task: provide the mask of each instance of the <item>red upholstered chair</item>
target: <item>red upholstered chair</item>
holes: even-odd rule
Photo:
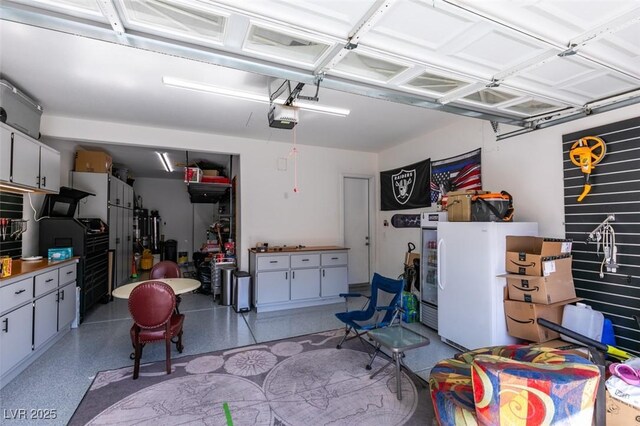
[[[142,349],[146,343],[158,341],[165,341],[166,349],[166,362],[167,374],[171,374],[171,339],[177,336],[176,347],[180,354],[183,350],[182,340],[184,315],[175,313],[176,297],[171,287],[164,283],[156,281],[150,281],[139,285],[133,289],[128,300],[129,311],[134,321],[130,331],[131,340],[134,347],[134,367],[133,380],[138,378]]]
[[[181,276],[179,265],[172,261],[166,260],[158,263],[153,266],[150,272],[149,279],[175,278],[180,278]]]

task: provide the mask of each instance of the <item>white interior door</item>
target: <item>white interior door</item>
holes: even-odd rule
[[[350,249],[348,257],[348,284],[368,283],[370,279],[370,238],[369,195],[369,179],[365,178],[344,177],[344,224],[345,246]]]

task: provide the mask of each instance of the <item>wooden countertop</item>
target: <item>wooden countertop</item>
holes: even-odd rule
[[[328,251],[349,250],[349,248],[337,246],[304,246],[306,247],[290,246],[285,247],[283,246],[275,246],[273,247],[269,247],[266,252],[260,252],[255,248],[248,249],[251,252],[260,254],[267,253],[292,253],[301,252],[324,251]]]
[[[23,261],[19,259],[18,260],[14,259],[12,263],[12,271],[11,275],[0,279],[0,283],[13,279],[21,275],[25,275],[31,273],[53,266],[63,265],[66,263],[77,262],[79,258],[77,255],[69,259],[58,261],[53,261],[49,262],[46,258],[38,261]]]

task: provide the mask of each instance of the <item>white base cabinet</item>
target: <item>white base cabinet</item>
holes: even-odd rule
[[[291,295],[290,299],[293,300],[307,299],[320,297],[320,271],[315,267],[314,269],[297,269],[291,270]]]
[[[70,325],[76,315],[76,295],[77,258],[72,260],[50,263],[42,261],[43,267],[32,272],[0,280],[0,388],[4,386],[22,371],[39,356],[70,330]]]
[[[346,266],[339,267],[330,267],[322,268],[321,293],[322,297],[338,296],[339,294],[348,292],[348,288],[347,275],[348,271]]]
[[[339,294],[348,292],[347,272],[348,256],[345,248],[334,249],[297,251],[289,253],[276,252],[260,253],[250,250],[250,262],[249,269],[252,276],[254,291],[253,304],[258,312],[278,310],[341,302]]]
[[[256,280],[261,284],[257,289],[257,299],[266,304],[271,303],[288,301],[290,297],[290,285],[288,277],[288,271],[275,271],[271,272],[258,272]]]
[[[0,376],[4,375],[23,359],[29,355],[32,351],[32,337],[30,332],[25,332],[31,330],[33,321],[33,309],[30,303],[5,315],[0,318]]]

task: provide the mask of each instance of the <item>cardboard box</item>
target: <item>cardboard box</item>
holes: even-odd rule
[[[69,259],[73,256],[73,247],[66,247],[64,248],[52,248],[48,249],[48,261],[57,261]]]
[[[554,272],[554,263],[545,263],[558,258],[562,258],[570,256],[572,243],[572,239],[561,239],[525,236],[506,236],[506,247],[505,268],[507,272],[523,275],[540,276],[547,276]]]
[[[582,300],[578,298],[568,300],[547,305],[523,302],[506,299],[504,305],[508,334],[512,336],[533,342],[544,342],[555,339],[559,339],[560,335],[556,332],[537,324],[537,318],[543,318],[559,325],[562,323],[562,317],[564,305]]]
[[[455,222],[461,221],[463,222],[467,222],[471,221],[471,196],[479,194],[485,194],[489,191],[471,190],[473,191],[451,191],[447,193],[447,203],[448,221]]]
[[[196,167],[185,167],[184,176],[184,182],[200,182],[202,178],[202,171],[200,168]]]
[[[203,169],[202,172],[203,176],[219,176],[219,171],[217,170]]]
[[[87,151],[83,150],[81,151],[76,151],[75,162],[75,171],[81,172],[110,173],[112,166],[112,158],[107,153],[99,151]]]
[[[404,263],[406,266],[413,267],[413,261],[416,259],[420,260],[420,253],[412,252],[411,253],[407,252],[406,251],[405,256]]]
[[[610,392],[607,389],[606,394],[606,426],[640,426],[640,409],[633,406],[611,396]]]
[[[531,303],[550,304],[570,299],[575,298],[576,294],[571,269],[572,257],[568,256],[563,258],[552,260],[553,266],[548,265],[546,270],[555,269],[555,271],[546,276],[535,276],[512,274],[506,274],[509,299]]]

